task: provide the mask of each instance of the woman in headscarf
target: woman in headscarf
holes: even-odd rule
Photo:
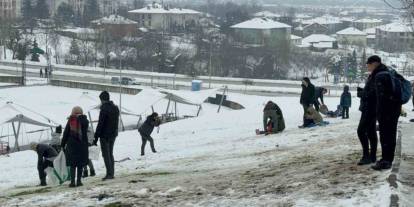
[[[62,149],[65,149],[66,154],[67,164],[70,168],[70,172],[71,182],[69,187],[81,186],[83,185],[81,181],[83,167],[87,165],[88,161],[88,140],[87,133],[89,122],[83,112],[81,108],[78,106],[74,107],[66,125],[63,136],[61,145]],[[75,176],[77,173],[77,181],[75,185]]]

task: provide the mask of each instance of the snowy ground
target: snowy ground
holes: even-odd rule
[[[115,161],[129,156],[131,160],[116,164],[116,179],[109,182],[99,181],[105,172],[102,159],[95,162],[98,177],[85,179],[83,188],[69,189],[66,185],[55,187],[33,187],[38,183],[35,153],[29,151],[12,154],[8,157],[0,157],[1,172],[0,199],[1,206],[102,206],[110,204],[116,204],[144,206],[389,206],[390,189],[385,181],[390,172],[373,172],[368,166],[360,167],[355,165],[360,157],[360,147],[356,132],[359,115],[357,111],[358,99],[354,98],[354,106],[351,110],[351,120],[327,119],[331,124],[325,127],[306,129],[297,129],[301,121],[302,111],[298,97],[265,97],[230,94],[229,99],[240,103],[247,108],[239,111],[226,110],[219,114],[216,113],[216,106],[206,104],[201,117],[184,120],[162,125],[159,134],[153,133],[158,153],[153,155],[147,147],[146,157],[139,156],[140,138],[135,130],[121,133],[117,140],[115,148]],[[64,121],[66,112],[79,94],[79,90],[50,87],[33,87],[24,89],[8,89],[0,90],[0,96],[12,97],[15,101],[23,101],[34,109],[45,112],[59,121]],[[275,101],[283,110],[287,127],[286,131],[280,134],[269,136],[255,136],[254,130],[261,127],[262,108],[269,99]],[[328,107],[333,108],[338,104],[338,98],[327,98]]]

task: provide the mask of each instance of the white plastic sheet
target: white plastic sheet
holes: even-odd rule
[[[99,159],[101,152],[100,147],[96,146],[92,146],[90,147],[89,148],[89,159],[93,160],[97,160],[95,161],[99,160]]]

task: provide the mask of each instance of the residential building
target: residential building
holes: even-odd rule
[[[310,50],[319,51],[324,51],[328,49],[335,49],[338,47],[337,44],[337,40],[334,38],[330,36],[323,34],[313,34],[309,36],[302,39],[302,45],[299,47],[306,47],[312,49]]]
[[[387,52],[408,51],[412,51],[414,48],[414,35],[413,30],[408,24],[398,22],[394,22],[389,24],[380,26],[376,28],[376,34],[377,48],[378,48]]]
[[[282,45],[290,42],[291,34],[291,26],[270,19],[264,18],[253,18],[253,19],[231,26],[234,31],[234,36],[237,41],[247,44],[252,45],[262,46],[266,45],[275,46]]]
[[[291,41],[292,45],[299,46],[302,44],[302,39],[304,38],[295,35],[291,35]]]
[[[265,18],[271,19],[276,21],[280,21],[280,18],[282,18],[282,16],[278,14],[273,13],[268,11],[263,11],[256,13],[252,16],[254,17]]]
[[[153,3],[148,5],[147,7],[135,10],[129,11],[130,17],[135,21],[137,21],[139,26],[147,28],[152,30],[170,32],[179,32],[185,30],[191,29],[198,24],[202,14],[199,12],[194,10],[179,8],[170,8],[157,3]]]
[[[342,30],[342,29],[346,28],[343,22],[339,17],[327,16],[323,16],[319,17],[302,21],[302,26],[303,24],[304,28],[309,25],[315,24],[316,23],[323,26],[327,28],[327,33],[325,34],[334,34],[338,31]],[[314,33],[312,34],[316,34],[318,33]]]
[[[366,18],[364,19],[360,19],[353,22],[353,26],[358,29],[362,31],[367,29],[372,28],[379,26],[383,24],[382,20],[378,19],[372,19]]]
[[[312,34],[328,34],[329,32],[329,30],[327,26],[322,25],[318,23],[313,23],[308,25],[307,24],[304,28],[303,26],[303,36],[308,36]]]
[[[20,17],[21,15],[21,0],[0,0],[0,20],[5,20],[16,19]]]
[[[109,33],[112,37],[119,38],[136,35],[138,31],[138,23],[118,15],[109,15],[111,16],[104,17],[100,19],[92,21],[93,26],[96,28],[101,29],[105,31],[105,33]]]
[[[367,34],[367,46],[371,47],[375,47],[376,43],[376,27],[372,28],[370,28],[363,31],[364,32]]]
[[[367,44],[367,33],[364,32],[357,29],[353,27],[349,27],[336,33],[338,43],[344,45],[356,45],[365,47]]]

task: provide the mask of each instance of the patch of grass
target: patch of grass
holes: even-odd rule
[[[36,194],[46,193],[51,192],[51,188],[50,187],[46,187],[46,188],[35,189],[35,190],[22,191],[11,195],[11,197],[18,197],[27,195]]]

